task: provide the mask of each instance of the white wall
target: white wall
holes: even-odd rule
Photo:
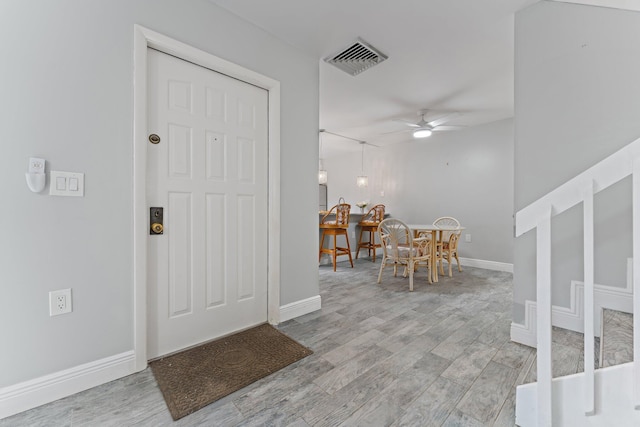
[[[1,83],[0,110],[0,190],[2,194],[0,260],[0,283],[5,303],[0,311],[1,348],[0,353],[0,387],[12,385],[133,349],[132,191],[133,119],[133,25],[139,24],[238,64],[281,82],[281,223],[281,305],[318,295],[317,252],[317,195],[318,61],[280,42],[264,32],[204,0],[179,1],[175,0],[3,0],[0,4]],[[48,170],[85,172],[85,198],[62,198],[28,192],[24,176],[30,155],[46,158]],[[48,291],[72,287],[74,313],[56,317],[48,317]]]
[[[640,13],[582,5],[542,1],[516,14],[515,111],[515,206],[517,211],[640,136]],[[624,287],[626,279],[626,259],[631,256],[631,183],[628,178],[595,197],[595,239],[596,249],[595,282],[604,285]],[[582,263],[582,209],[579,205],[552,220],[552,297],[554,305],[569,307],[569,288],[571,280],[583,280]],[[524,323],[524,300],[535,300],[535,232],[530,232],[516,240],[514,259],[514,322]]]
[[[328,189],[329,205],[335,204],[341,195],[354,206],[358,200],[369,200],[372,204],[383,203],[391,216],[401,219],[408,223],[429,223],[441,216],[454,216],[466,227],[465,234],[472,234],[472,243],[461,242],[459,248],[462,257],[512,264],[513,239],[513,119],[507,119],[493,123],[453,132],[439,132],[427,139],[417,140],[384,148],[367,147],[365,153],[365,172],[369,177],[369,186],[365,192],[355,186],[356,176],[360,174],[361,153],[324,159],[328,173]]]

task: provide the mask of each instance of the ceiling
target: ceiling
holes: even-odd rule
[[[472,126],[512,117],[514,101],[514,13],[538,0],[307,0],[209,0],[319,60],[320,69],[320,128],[380,146],[411,141],[411,132],[397,132],[411,128],[396,120],[401,119],[416,122],[420,119],[417,111],[428,108],[427,121],[448,112],[460,113],[446,125]],[[388,56],[387,60],[354,77],[321,60],[351,45],[359,37]],[[360,151],[359,143],[324,133],[323,138],[324,157],[328,157],[337,151]]]

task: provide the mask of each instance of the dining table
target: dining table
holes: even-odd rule
[[[443,232],[448,231],[460,231],[465,230],[465,227],[459,226],[427,224],[406,224],[414,233],[415,238],[422,233],[431,233],[432,244],[431,245],[431,265],[432,263],[431,273],[433,282],[438,282],[437,253],[437,243],[442,241]]]

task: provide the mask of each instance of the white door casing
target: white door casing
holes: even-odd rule
[[[148,358],[154,358],[267,321],[267,91],[149,48],[148,62],[149,133],[159,134],[161,143],[147,145],[147,198],[149,205],[164,208],[164,234],[149,236],[148,308]]]
[[[133,331],[134,358],[129,372],[141,371],[147,367],[147,265],[148,261],[147,246],[147,239],[149,232],[149,210],[146,202],[147,136],[147,48],[150,47],[216,71],[267,90],[269,94],[268,162],[269,166],[268,217],[268,321],[276,325],[280,320],[280,158],[280,83],[276,80],[228,61],[139,25],[134,25],[134,81],[133,94],[134,108],[133,131],[133,275],[134,318]]]

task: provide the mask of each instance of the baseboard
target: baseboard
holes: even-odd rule
[[[511,325],[510,336],[512,341],[518,343],[531,347],[536,348],[537,346],[536,337],[536,333],[527,325],[512,323]]]
[[[501,271],[513,273],[513,264],[500,262],[477,259],[473,259],[469,258],[459,257],[461,265],[466,266],[472,267],[492,270],[497,271]]]
[[[321,297],[322,296],[318,295],[313,297],[291,303],[284,305],[280,307],[280,321],[282,322],[307,314],[321,309]]]
[[[14,385],[0,388],[0,419],[34,408],[125,376],[135,372],[135,356],[133,350],[113,356],[78,366]]]
[[[594,284],[594,329],[596,336],[600,336],[601,310],[605,308],[631,313],[633,308],[633,295],[630,286],[620,288]],[[572,281],[570,292],[570,308],[552,306],[552,325],[562,328],[582,333],[584,332],[584,283],[579,281]],[[532,347],[536,347],[536,332],[537,310],[536,302],[528,300],[525,303],[525,325],[512,323],[511,328],[511,340]]]

